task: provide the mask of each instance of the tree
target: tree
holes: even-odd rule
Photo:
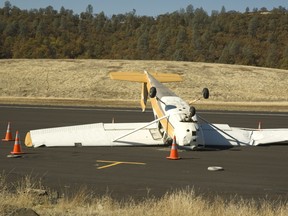
[[[187,41],[187,35],[184,28],[183,27],[179,29],[176,40],[176,47],[179,48]]]
[[[7,9],[11,9],[12,5],[11,5],[10,1],[5,1],[4,4],[4,8]]]
[[[280,62],[281,64],[280,63],[280,68],[286,69],[287,71],[288,67],[288,46],[287,44],[283,52],[283,56]]]
[[[12,7],[11,3],[9,2],[11,1],[5,1],[4,6],[4,16],[6,17],[10,16],[11,11]]]
[[[186,11],[187,15],[193,15],[194,13],[194,8],[192,4],[190,4],[186,7]]]
[[[44,21],[41,20],[38,25],[36,31],[36,35],[37,37],[41,37],[45,35],[46,31],[45,31],[47,27],[44,22]]]
[[[229,50],[228,46],[224,46],[226,47],[224,48],[218,61],[220,63],[222,63],[226,64],[231,63],[230,60]]]
[[[235,58],[240,54],[240,50],[241,46],[240,42],[237,40],[233,40],[235,41],[230,42],[229,47],[229,54]]]
[[[196,30],[194,30],[192,36],[192,41],[193,47],[197,50],[201,50],[202,48],[201,36],[199,32]]]
[[[267,53],[268,54],[266,60],[266,66],[269,67],[273,68],[277,66],[278,64],[278,58],[279,60],[277,53],[277,48],[275,44],[272,44],[269,49]]]
[[[7,38],[6,36],[3,46],[3,50],[2,54],[4,57],[5,58],[12,58],[13,56],[13,46],[15,42],[13,41],[15,41],[13,37],[9,36]]]
[[[242,60],[242,64],[247,65],[255,65],[255,56],[253,50],[250,46],[251,45],[245,45],[242,50],[243,59]]]
[[[137,45],[137,49],[139,56],[140,59],[148,59],[149,53],[149,39],[148,32],[144,32],[138,39]]]
[[[207,12],[204,11],[203,8],[197,9],[199,8],[197,8],[194,13],[193,24],[193,30],[198,29],[203,29],[206,24],[208,20],[208,16]]]
[[[93,16],[93,7],[90,3],[86,8],[86,13],[92,16]]]
[[[217,33],[221,31],[222,31],[221,26],[219,23],[220,22],[216,19],[212,21],[210,25],[210,31],[213,33]]]
[[[168,47],[169,40],[167,32],[167,30],[165,30],[159,29],[157,35],[157,50],[159,58],[162,59],[166,57],[165,54]]]
[[[248,29],[248,33],[251,37],[255,37],[256,35],[257,30],[259,22],[258,23],[258,19],[257,16],[253,16],[249,23]]]
[[[220,13],[223,14],[227,13],[226,12],[226,10],[225,6],[222,6],[221,11]]]
[[[178,49],[174,52],[173,56],[173,60],[178,61],[185,61],[186,60],[185,53],[183,49]]]
[[[101,12],[100,13],[96,15],[95,19],[93,21],[96,28],[97,33],[98,32],[101,32],[102,31],[105,24],[106,18],[106,17],[103,11]]]
[[[44,10],[46,15],[53,15],[57,14],[57,11],[55,10],[54,9],[52,6],[49,6],[44,9],[46,10]]]
[[[271,19],[273,20],[269,20],[269,22],[268,27],[269,31],[274,32],[276,31],[277,24],[275,19]]]
[[[209,62],[216,62],[217,60],[216,56],[216,52],[217,48],[213,42],[211,42],[209,46],[208,52],[206,56],[206,60]]]
[[[217,17],[219,15],[219,11],[217,10],[212,10],[211,13],[211,17]]]
[[[277,35],[273,33],[269,33],[267,40],[268,42],[272,44],[273,43],[277,42]]]
[[[18,22],[16,21],[14,21],[6,25],[6,27],[3,33],[6,37],[10,36],[13,37],[17,36],[19,27],[18,26]]]

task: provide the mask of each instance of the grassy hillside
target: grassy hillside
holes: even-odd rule
[[[62,104],[79,105],[79,100],[83,105],[138,106],[139,102],[141,87],[140,83],[133,83],[122,81],[109,80],[109,73],[116,71],[133,71],[142,72],[145,70],[152,72],[177,73],[183,76],[185,82],[166,84],[177,94],[188,101],[195,99],[200,95],[203,87],[209,87],[211,95],[209,101],[203,101],[198,104],[201,108],[213,108],[216,103],[219,108],[229,109],[245,105],[245,109],[255,109],[259,105],[269,110],[288,111],[288,71],[284,70],[244,66],[205,63],[183,62],[159,61],[139,61],[117,60],[38,60],[0,60],[0,72],[1,82],[0,87],[1,91],[0,102],[5,103],[18,103]]]

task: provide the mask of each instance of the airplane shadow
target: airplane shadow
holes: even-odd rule
[[[241,149],[237,148],[234,147],[236,146],[216,146],[218,147],[214,146],[200,146],[193,149],[188,149],[184,147],[184,148],[180,146],[177,148],[181,150],[192,151],[221,151],[225,150],[236,151],[241,151]]]

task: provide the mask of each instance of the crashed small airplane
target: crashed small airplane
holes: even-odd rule
[[[227,124],[211,124],[196,114],[195,108],[190,104],[183,100],[161,83],[168,82],[178,82],[183,80],[179,74],[169,74],[159,73],[151,74],[145,71],[144,73],[124,72],[118,72],[110,73],[111,79],[137,82],[142,83],[141,103],[142,111],[145,111],[147,99],[150,98],[155,120],[151,122],[139,123],[100,123],[63,127],[33,130],[27,133],[25,140],[26,147],[37,147],[44,146],[48,147],[61,146],[134,146],[170,144],[175,135],[178,146],[190,149],[206,146],[253,146],[277,143],[288,143],[288,129],[254,129],[231,127]],[[205,99],[209,99],[209,90],[205,87],[202,92]]]

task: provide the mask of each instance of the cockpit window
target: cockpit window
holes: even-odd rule
[[[177,108],[175,105],[166,105],[165,107],[165,111],[166,111]]]

